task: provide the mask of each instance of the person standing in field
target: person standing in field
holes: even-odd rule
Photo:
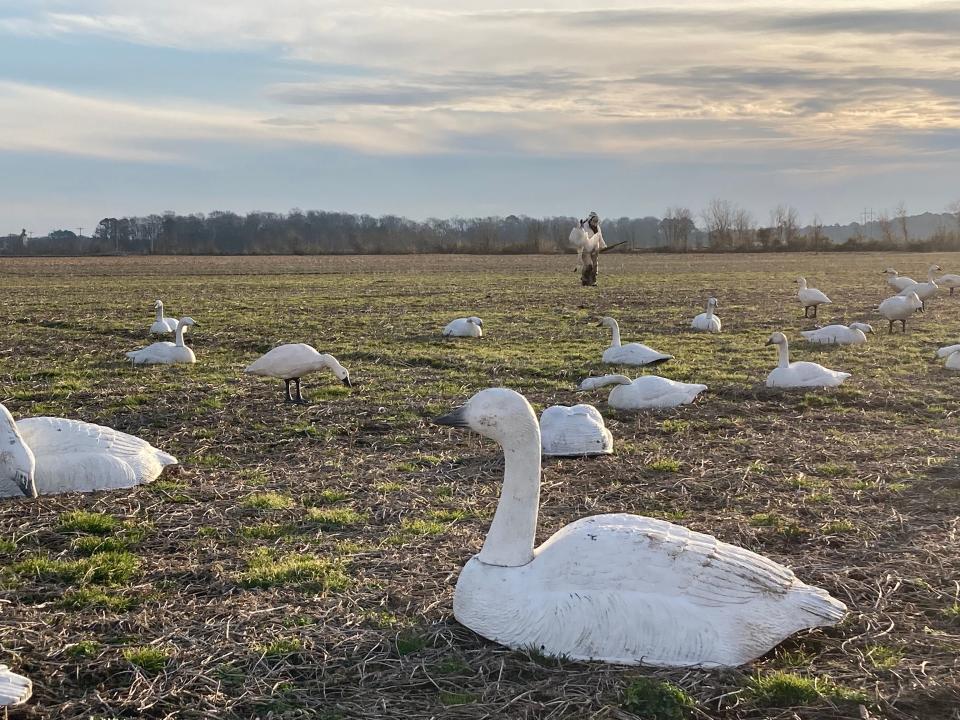
[[[577,248],[579,261],[578,270],[581,276],[581,283],[585,286],[592,286],[597,284],[597,275],[600,252],[607,247],[604,241],[600,227],[599,215],[595,212],[590,212],[587,218],[574,227],[570,235],[570,244]]]

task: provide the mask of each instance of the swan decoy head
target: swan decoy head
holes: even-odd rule
[[[900,274],[894,269],[890,267],[887,268],[880,273],[883,274],[888,274],[896,275]]]
[[[325,353],[322,357],[326,363],[326,364],[335,375],[346,387],[353,387],[348,370],[340,364],[338,360],[333,356]]]
[[[190,317],[186,316],[177,321],[181,324],[187,326],[198,326],[201,324]]]
[[[12,416],[4,405],[0,403],[0,488],[9,487],[15,487],[17,491],[29,497],[37,497],[38,493],[36,487],[34,477],[36,464],[34,455],[21,436]]]
[[[764,345],[782,345],[787,343],[787,339],[785,335],[781,332],[774,332],[769,338]]]
[[[930,266],[928,270],[931,271],[942,271],[942,267],[936,264]]]
[[[477,326],[482,328],[483,322],[481,318],[475,316],[467,317],[467,322],[471,323]]]
[[[870,333],[874,332],[872,326],[866,323],[856,322],[852,322],[849,327],[853,329],[857,329],[864,333]]]
[[[508,388],[489,388],[474,395],[463,405],[444,415],[433,419],[434,423],[447,426],[468,428],[503,445],[515,440],[531,430],[539,437],[539,427],[536,415],[524,396]]]
[[[716,298],[714,297],[709,297],[707,301],[707,305],[713,308],[719,307],[718,306],[718,302]]]
[[[161,300],[157,299],[154,304],[154,309],[158,309],[163,307],[163,304]]]
[[[597,324],[599,326],[609,327],[611,328],[617,325],[617,321],[613,318],[608,316],[602,316],[599,320]]]

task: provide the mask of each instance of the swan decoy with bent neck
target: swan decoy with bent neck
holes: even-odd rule
[[[333,355],[319,353],[313,346],[303,343],[281,345],[272,349],[245,368],[244,373],[277,378],[285,381],[285,402],[304,403],[308,402],[302,395],[300,380],[303,375],[328,368],[347,387],[353,387],[348,370],[340,364]],[[296,395],[291,397],[290,386],[291,382],[295,383]]]
[[[829,387],[838,386],[851,376],[850,373],[832,370],[817,363],[804,361],[791,363],[789,359],[789,344],[785,335],[781,332],[774,332],[764,345],[775,345],[778,350],[778,367],[771,371],[768,376],[766,382],[767,387],[791,388],[804,387]]]
[[[603,316],[598,323],[598,326],[609,327],[612,332],[612,344],[603,352],[602,361],[608,364],[643,366],[649,365],[654,366],[673,359],[672,355],[662,353],[642,343],[635,343],[621,344],[621,336],[618,322],[613,317]]]
[[[533,647],[545,653],[576,659],[670,667],[693,666],[739,666],[761,655],[793,633],[803,629],[837,624],[847,608],[822,589],[802,583],[789,569],[762,556],[668,522],[630,514],[608,514],[582,518],[561,529],[539,547],[534,548],[539,502],[541,449],[539,427],[533,409],[522,395],[504,388],[492,388],[474,395],[464,406],[435,420],[438,424],[470,428],[500,444],[505,458],[503,491],[482,551],[469,560],[459,576],[453,600],[455,618],[482,636],[515,649]]]

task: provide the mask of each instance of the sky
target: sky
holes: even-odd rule
[[[406,3],[327,0],[0,0],[0,235],[26,228],[37,236],[57,228],[92,230],[101,217],[157,213],[309,209],[400,215],[412,218],[500,215],[661,216],[669,206],[685,206],[698,215],[714,197],[731,201],[765,224],[777,204],[794,205],[803,222],[848,223],[865,211],[941,212],[960,196],[960,2],[687,2],[668,5],[622,2],[424,0]]]

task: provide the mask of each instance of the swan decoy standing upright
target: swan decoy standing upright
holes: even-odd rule
[[[808,342],[822,344],[850,345],[862,344],[867,341],[866,333],[873,333],[873,328],[867,323],[853,322],[849,326],[839,325],[831,325],[800,333]]]
[[[902,325],[902,332],[905,332],[905,320],[913,315],[916,311],[922,307],[922,302],[916,292],[912,292],[907,295],[896,295],[886,299],[878,305],[878,312],[889,321],[888,330],[888,334],[892,334],[894,322],[900,321]]]
[[[547,407],[541,415],[540,422],[542,452],[544,456],[577,457],[606,454],[611,454],[613,449],[612,433],[605,427],[602,415],[593,406],[586,404],[579,404],[571,407],[558,405]]]
[[[941,287],[949,288],[949,294],[954,296],[954,290],[960,286],[960,275],[954,274],[945,274],[936,278],[936,284]]]
[[[789,346],[786,336],[780,332],[774,332],[765,344],[770,345],[776,345],[778,349],[779,361],[778,367],[769,373],[766,382],[767,387],[791,388],[802,387],[827,387],[838,386],[851,376],[850,373],[835,371],[813,362],[801,362],[789,363]]]
[[[39,495],[72,492],[87,492],[109,489],[129,488],[154,481],[168,465],[178,464],[176,458],[159,450],[140,438],[107,427],[71,419],[48,417],[25,418],[16,423],[5,406],[0,403],[0,446],[5,449],[0,455],[0,497],[24,495],[35,497]]]
[[[887,275],[887,283],[898,292],[903,290],[907,287],[916,283],[916,281],[909,277],[900,275],[895,269],[888,267],[881,274]]]
[[[721,332],[721,319],[714,314],[717,305],[717,301],[715,297],[710,297],[707,302],[705,312],[697,315],[692,321],[691,325],[695,330],[717,333]]]
[[[164,317],[164,306],[161,300],[157,299],[154,305],[156,316],[155,322],[150,326],[150,334],[165,335],[176,331],[177,325],[177,319]]]
[[[183,335],[186,327],[200,325],[188,316],[179,320],[176,331],[176,342],[163,341],[155,343],[142,349],[126,353],[126,357],[134,364],[192,364],[197,361],[193,350],[184,344]]]
[[[928,278],[927,282],[918,282],[906,287],[897,294],[901,296],[907,296],[912,293],[915,293],[921,301],[920,311],[925,312],[925,301],[935,296],[939,290],[939,286],[936,281],[935,277],[935,273],[943,269],[938,265],[931,265],[928,269]]]
[[[803,307],[805,312],[804,317],[808,317],[808,311],[811,306],[813,309],[813,318],[817,318],[817,309],[819,304],[832,304],[832,302],[821,290],[814,288],[808,288],[806,279],[801,277],[796,280],[799,287],[797,296]]]
[[[26,702],[32,696],[32,683],[30,679],[11,671],[7,665],[0,664],[0,709],[17,706]]]
[[[447,324],[443,330],[442,335],[445,337],[482,337],[482,319],[475,316],[456,319]]]
[[[614,318],[605,316],[600,319],[598,325],[610,328],[612,332],[612,344],[603,352],[602,361],[609,364],[630,365],[635,366],[658,365],[673,358],[673,356],[659,352],[642,343],[630,343],[622,345],[618,322]]]
[[[633,380],[623,375],[606,375],[598,377],[585,378],[576,389],[580,391],[592,390],[609,385],[615,385],[608,398],[608,404],[612,407],[623,410],[656,409],[675,407],[693,402],[698,395],[707,389],[707,385],[677,382],[657,375],[646,375]]]
[[[481,551],[467,562],[456,584],[452,610],[457,620],[483,637],[515,649],[532,648],[549,655],[622,664],[673,667],[739,666],[760,656],[793,633],[811,627],[833,625],[843,618],[847,607],[820,588],[803,583],[787,568],[758,554],[663,520],[623,513],[584,517],[561,529],[535,549],[541,470],[541,437],[536,417],[525,397],[509,389],[494,388],[478,392],[463,406],[435,420],[438,424],[469,428],[498,443],[504,452],[504,477],[500,500]]]
[[[287,402],[304,403],[308,401],[302,396],[300,381],[302,376],[319,370],[328,369],[347,387],[352,387],[349,372],[331,354],[322,354],[308,344],[299,343],[281,345],[272,349],[245,368],[244,373],[277,378],[285,381],[285,398]],[[291,381],[296,383],[296,395],[291,397],[290,386]]]

